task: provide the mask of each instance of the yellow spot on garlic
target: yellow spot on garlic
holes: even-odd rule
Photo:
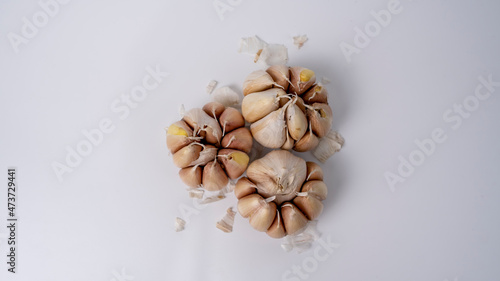
[[[167,133],[168,134],[173,135],[184,136],[188,137],[188,133],[184,129],[180,127],[175,125],[172,125],[168,128]]]
[[[300,72],[300,81],[303,82],[307,82],[315,75],[314,71],[307,69],[305,69]]]

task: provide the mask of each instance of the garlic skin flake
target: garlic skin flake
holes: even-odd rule
[[[328,158],[332,156],[341,149],[345,141],[343,137],[336,131],[331,130],[328,134],[320,140],[318,145],[313,152],[313,154],[320,162],[325,163]]]
[[[223,86],[225,87],[218,88],[214,90],[212,94],[212,98],[214,101],[219,103],[227,107],[231,106],[235,106],[241,103],[241,96],[235,91],[229,87],[227,86]]]
[[[304,43],[308,41],[308,39],[307,35],[300,35],[298,36],[294,36],[293,38],[293,42],[295,46],[297,46],[298,49],[301,49],[304,44]]]
[[[174,222],[174,228],[176,232],[179,232],[184,230],[185,229],[185,225],[186,223],[182,218],[176,217],[175,221]]]
[[[216,227],[226,233],[228,233],[232,232],[233,228],[234,220],[236,213],[233,209],[232,207],[231,207],[226,210],[226,214],[225,215],[221,220],[216,223]]]

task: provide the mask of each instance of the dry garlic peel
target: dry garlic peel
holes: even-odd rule
[[[286,150],[273,150],[263,157],[252,162],[247,168],[247,176],[238,180],[234,191],[238,200],[238,211],[244,218],[248,218],[252,227],[259,231],[265,231],[270,237],[279,238],[300,232],[307,225],[308,221],[317,219],[323,209],[321,201],[326,198],[327,188],[323,181],[323,172],[318,164],[307,162]]]
[[[313,70],[302,67],[288,67],[284,65],[273,65],[265,71],[261,70],[250,73],[243,84],[244,97],[242,103],[243,116],[247,122],[251,123],[251,131],[256,141],[265,147],[272,148],[293,149],[300,152],[312,150],[319,144],[321,138],[327,135],[333,123],[333,114],[328,102],[328,94],[325,87],[316,84],[316,76]]]
[[[229,183],[229,179],[236,179],[244,173],[248,165],[249,159],[248,154],[251,150],[253,141],[250,131],[244,127],[245,120],[239,111],[216,102],[209,102],[202,109],[198,108],[192,109],[185,113],[183,119],[174,123],[167,128],[167,146],[173,155],[174,164],[180,168],[179,175],[183,182],[192,189],[200,187],[209,191],[220,191]]]

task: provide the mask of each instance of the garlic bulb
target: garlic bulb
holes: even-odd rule
[[[285,150],[273,150],[263,157],[252,162],[247,168],[247,177],[239,178],[234,191],[238,200],[238,211],[244,218],[248,218],[252,227],[259,231],[266,232],[270,237],[279,238],[300,232],[307,225],[308,221],[317,219],[323,209],[322,200],[326,199],[327,188],[323,181],[323,172],[318,164],[306,161]]]
[[[209,191],[218,191],[223,189],[228,183],[230,179],[236,179],[244,173],[249,163],[249,158],[248,154],[251,150],[253,143],[252,136],[248,128],[244,127],[245,121],[241,113],[234,108],[227,107],[217,102],[209,102],[202,109],[198,108],[192,109],[185,113],[183,119],[174,123],[167,128],[167,146],[173,155],[173,163],[180,168],[179,175],[183,182],[192,189],[201,187]]]
[[[249,74],[243,84],[244,97],[242,103],[242,110],[243,116],[247,122],[251,123],[251,131],[256,141],[265,147],[274,149],[281,148],[286,150],[291,149],[301,152],[312,150],[320,143],[320,139],[326,136],[330,130],[333,122],[333,114],[328,102],[328,93],[324,86],[316,84],[316,76],[313,70],[302,67],[288,67],[284,65],[272,65],[266,71],[260,70]],[[316,154],[329,150],[323,147]],[[324,142],[322,146],[329,146],[332,142]],[[323,159],[330,157],[319,155]]]

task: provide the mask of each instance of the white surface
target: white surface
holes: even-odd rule
[[[3,1],[0,5],[0,106],[0,166],[1,182],[5,183],[7,166],[18,168],[18,274],[8,273],[4,261],[0,266],[0,280],[70,280],[74,281],[145,280],[285,280],[282,275],[294,265],[313,265],[314,250],[300,254],[283,252],[278,241],[252,230],[247,221],[237,216],[233,234],[224,233],[214,227],[234,198],[211,205],[191,218],[183,233],[173,232],[174,217],[181,216],[180,206],[192,206],[166,148],[163,128],[176,120],[181,102],[188,109],[210,101],[204,89],[211,78],[240,90],[245,75],[258,68],[249,57],[237,53],[239,38],[256,34],[269,43],[284,43],[289,48],[290,64],[306,66],[333,81],[327,86],[333,100],[334,126],[346,138],[345,148],[324,165],[330,190],[319,225],[322,234],[341,246],[307,275],[309,280],[429,280],[500,280],[500,219],[499,127],[500,87],[454,131],[442,114],[474,93],[479,76],[493,75],[493,80],[500,81],[499,5],[497,1],[401,1],[402,11],[348,63],[339,46],[343,41],[353,45],[356,26],[362,28],[373,19],[369,11],[387,9],[387,1],[242,1],[220,21],[211,1],[146,1],[70,1],[15,54],[7,36],[11,31],[20,34],[24,17],[30,18],[40,9],[36,1]],[[406,158],[416,147],[412,141],[429,137],[435,128],[442,128],[448,137],[393,193],[383,176],[386,171],[397,173],[399,154]],[[103,118],[111,119],[115,128],[76,168],[59,182],[51,166],[54,161],[65,163],[66,145],[74,148],[84,137],[80,131],[97,128]],[[154,90],[123,121],[111,108],[113,101],[142,82],[147,65],[172,74]],[[0,193],[0,261],[6,254],[6,183]],[[292,36],[307,33],[309,40],[300,51],[294,46]],[[128,277],[115,277],[123,269]]]

